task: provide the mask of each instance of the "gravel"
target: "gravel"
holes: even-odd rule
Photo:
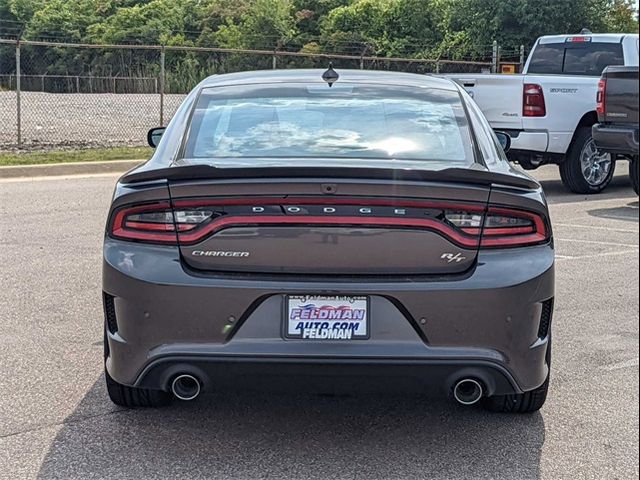
[[[160,124],[160,96],[156,94],[58,94],[34,92],[22,92],[21,99],[22,149],[43,150],[50,148],[69,147],[81,148],[88,147],[138,146],[146,145],[146,135],[148,130]],[[8,91],[0,94],[0,150],[16,150],[17,139],[16,114],[16,92]],[[186,95],[165,95],[165,125],[169,121]]]

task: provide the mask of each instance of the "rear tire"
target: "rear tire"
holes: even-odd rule
[[[117,405],[129,408],[152,407],[160,407],[168,404],[171,400],[171,394],[164,391],[132,387],[121,384],[115,381],[109,374],[105,365],[105,376],[107,391],[112,402]],[[109,354],[107,337],[105,331],[104,338],[104,355],[105,361]]]
[[[483,399],[483,407],[491,412],[504,413],[532,413],[537,411],[543,406],[546,401],[549,387],[549,374],[542,386],[534,390],[520,394],[500,395],[489,397]]]
[[[615,172],[615,156],[595,151],[595,143],[593,139],[591,127],[580,127],[567,153],[566,159],[559,166],[562,182],[572,192],[580,194],[595,194],[604,190],[612,180]]]
[[[546,361],[549,368],[549,372],[543,384],[536,389],[521,394],[499,395],[484,398],[481,403],[485,409],[492,412],[501,413],[533,413],[541,409],[547,399],[550,381],[551,359],[551,337],[549,337],[546,357]]]
[[[640,181],[639,179],[640,173],[639,169],[640,165],[639,157],[634,157],[630,164],[630,169],[629,174],[633,189],[637,195],[640,195],[640,189],[639,185]]]

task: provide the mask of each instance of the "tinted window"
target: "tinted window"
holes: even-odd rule
[[[621,43],[609,43],[585,42],[583,43],[571,43],[539,44],[533,53],[528,72],[540,74],[554,74],[600,76],[603,70],[610,65],[624,65],[624,59]]]
[[[564,61],[565,44],[539,44],[533,51],[533,55],[530,62],[528,73],[547,74],[561,74]]]
[[[200,96],[189,130],[185,157],[194,158],[246,157],[253,158],[302,158],[432,160],[467,165],[473,163],[472,146],[467,119],[458,93],[453,91],[392,86],[363,85],[343,83],[332,86],[296,84],[258,85],[206,88]]]

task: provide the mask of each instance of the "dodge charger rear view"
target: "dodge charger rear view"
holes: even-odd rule
[[[510,137],[493,132],[471,98],[452,81],[409,74],[328,69],[324,71],[308,70],[253,72],[213,76],[200,83],[185,100],[167,128],[151,129],[147,140],[157,149],[150,161],[120,177],[114,193],[104,241],[103,288],[106,383],[111,400],[131,407],[163,405],[174,397],[190,401],[202,392],[279,382],[298,385],[320,381],[355,385],[358,380],[383,389],[397,379],[423,392],[435,390],[464,404],[480,402],[491,411],[532,412],[543,406],[549,383],[554,282],[554,250],[547,205],[540,185],[505,161]]]

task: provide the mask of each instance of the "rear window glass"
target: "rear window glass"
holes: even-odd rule
[[[567,43],[539,44],[535,49],[529,66],[528,73],[541,74],[560,74],[571,75],[600,76],[606,67],[612,65],[624,65],[624,60],[622,47],[621,43],[609,43],[585,42],[583,43]]]
[[[200,96],[190,126],[184,156],[190,158],[256,158],[254,164],[259,164],[259,159],[296,158],[435,160],[465,166],[473,163],[472,144],[466,115],[458,92],[414,87],[386,86],[342,83],[329,88],[326,84],[311,85],[303,84],[254,85],[204,88]]]

